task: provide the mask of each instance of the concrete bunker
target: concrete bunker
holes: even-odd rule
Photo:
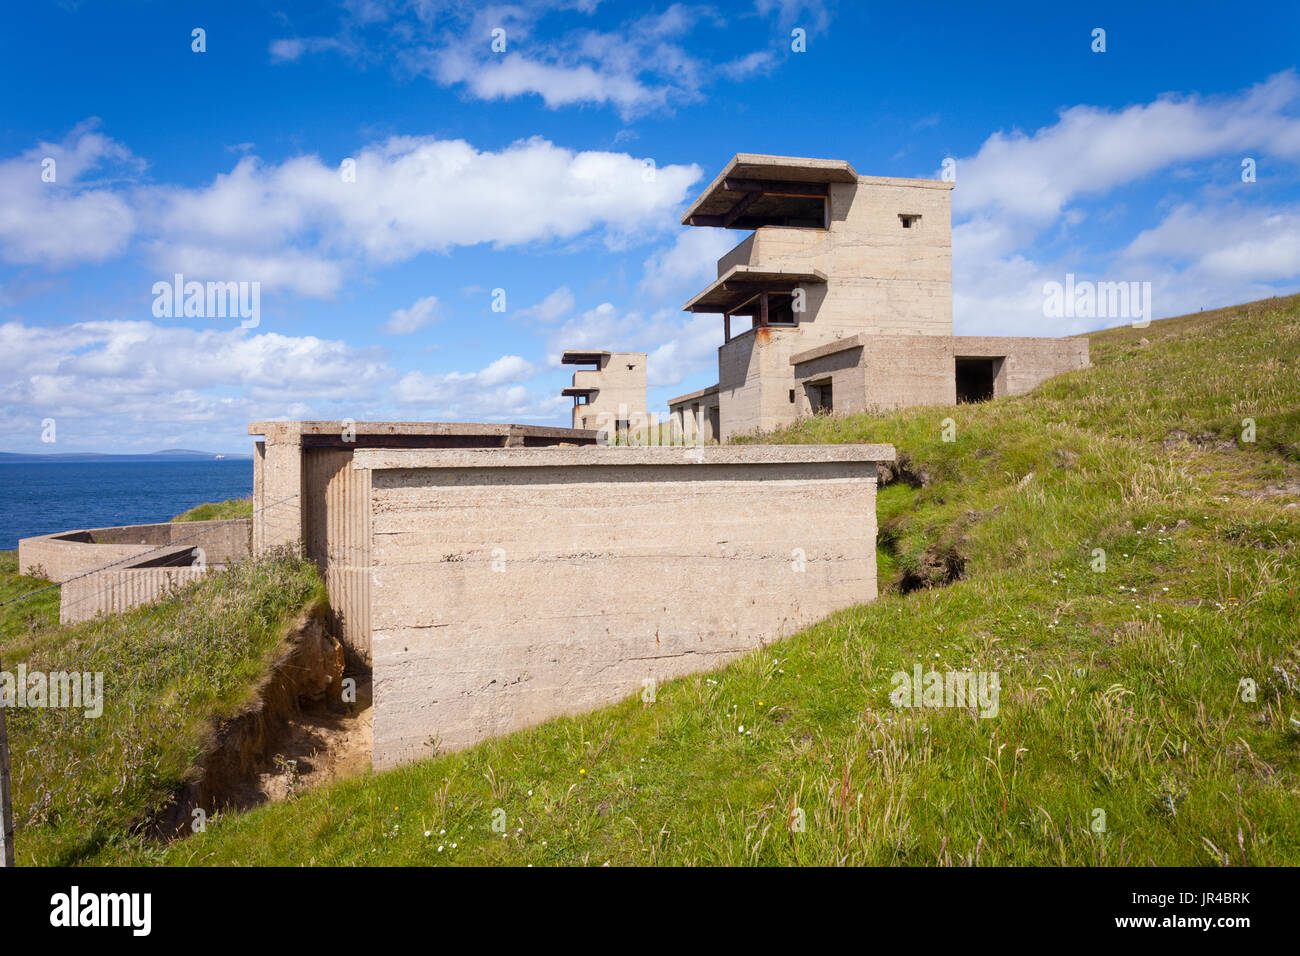
[[[531,448],[555,445],[593,445],[599,440],[596,431],[510,424],[404,422],[299,421],[250,423],[249,434],[265,436],[255,444],[253,550],[257,554],[271,547],[301,542],[305,555],[317,564],[329,590],[333,630],[351,656],[367,666],[371,664],[370,621],[371,557],[369,473],[352,469],[353,455],[361,449],[480,449]]]

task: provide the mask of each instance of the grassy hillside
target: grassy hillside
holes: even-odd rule
[[[290,618],[311,601],[325,600],[323,587],[312,564],[283,553],[244,563],[178,591],[156,603],[70,627],[58,626],[58,587],[0,609],[0,661],[11,674],[22,664],[30,671],[102,673],[102,715],[90,720],[83,709],[6,708],[11,755],[16,857],[19,865],[95,862],[139,841],[130,835],[133,825],[152,816],[193,766],[218,718],[234,713],[247,704],[269,668]],[[18,575],[12,552],[0,557],[0,603],[49,583]]]
[[[230,499],[220,502],[202,503],[174,517],[172,521],[195,521],[222,520],[251,517],[253,508],[251,497],[240,499]]]
[[[294,801],[226,819],[158,856],[169,863],[316,864],[538,863],[897,864],[1300,864],[1300,642],[1294,622],[1300,563],[1300,299],[1290,297],[1092,336],[1094,368],[1060,377],[1030,395],[978,405],[810,420],[764,441],[894,442],[926,484],[884,488],[879,506],[890,563],[915,591],[894,590],[717,672],[671,682],[651,704],[635,699],[581,718],[559,720],[469,750],[302,795]],[[890,674],[914,667],[998,671],[1001,713],[985,720],[966,710],[899,710],[889,704]],[[1255,420],[1256,442],[1240,442],[1245,417]],[[496,807],[505,811],[506,833],[490,828]],[[1242,700],[1242,678],[1256,682],[1255,701]],[[943,419],[956,423],[955,442],[942,441]]]

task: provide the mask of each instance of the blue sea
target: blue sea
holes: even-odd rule
[[[197,504],[251,496],[254,464],[250,459],[171,461],[0,463],[0,550],[15,550],[19,538],[65,530],[166,521]]]

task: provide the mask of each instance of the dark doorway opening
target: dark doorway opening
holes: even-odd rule
[[[982,402],[993,399],[997,358],[956,358],[956,397],[958,403]]]
[[[826,380],[818,383],[810,383],[806,385],[810,407],[813,414],[828,414],[833,412],[833,401],[832,380]]]

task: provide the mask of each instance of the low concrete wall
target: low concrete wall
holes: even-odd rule
[[[949,405],[957,403],[955,358],[1002,358],[994,385],[994,398],[1026,393],[1053,376],[1089,366],[1089,349],[1087,337],[901,336],[863,335],[850,336],[791,356],[799,415],[811,413],[806,391],[808,384],[828,379],[833,383],[834,411],[838,413],[895,409],[928,405]]]
[[[129,566],[133,559],[144,561],[161,554],[169,547],[202,548],[204,560],[209,564],[225,564],[247,557],[250,552],[250,523],[248,519],[161,523],[73,530],[19,540],[18,567],[25,574],[29,568],[41,569],[46,579],[62,583],[72,578],[110,565]]]
[[[32,568],[47,579],[61,583],[60,621],[65,624],[90,619],[101,613],[117,613],[158,598],[167,588],[198,579],[212,569],[249,557],[251,542],[251,519],[163,523],[76,530],[19,540],[19,568],[24,573]]]
[[[529,448],[563,444],[594,445],[601,439],[598,432],[530,425],[429,422],[284,421],[251,423],[248,432],[266,437],[255,445],[254,482],[253,553],[260,553],[273,546],[301,542],[307,556],[316,563],[327,585],[331,606],[331,627],[351,656],[367,666],[371,663],[370,628],[369,488],[366,474],[352,471],[351,460],[356,450],[382,448]]]
[[[352,467],[370,471],[375,767],[384,767],[429,754],[431,738],[453,750],[563,714],[582,712],[641,692],[645,684],[699,671],[803,628],[837,609],[876,598],[876,462],[894,460],[892,445],[456,450],[357,450]]]

